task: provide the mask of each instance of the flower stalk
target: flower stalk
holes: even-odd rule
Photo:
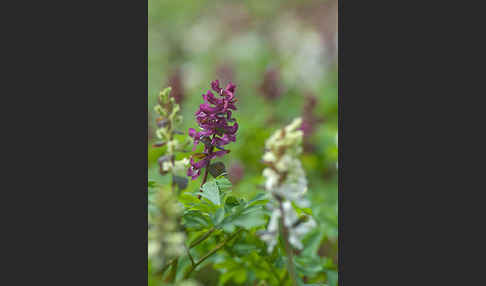
[[[295,269],[295,265],[293,259],[293,250],[290,244],[289,239],[289,231],[287,227],[285,225],[284,218],[282,215],[280,218],[280,225],[281,227],[285,250],[287,257],[287,268],[289,275],[291,278],[292,284],[293,286],[297,286],[297,275]],[[280,210],[283,214],[283,206],[281,201],[280,200],[279,205]]]

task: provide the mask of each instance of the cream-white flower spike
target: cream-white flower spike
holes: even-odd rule
[[[264,169],[263,174],[266,180],[265,185],[265,189],[272,194],[274,198],[269,205],[269,209],[273,211],[267,230],[261,233],[261,239],[265,241],[268,245],[268,252],[272,251],[277,242],[277,238],[279,233],[279,221],[283,215],[284,224],[288,231],[289,237],[289,241],[294,247],[302,249],[301,237],[311,230],[315,226],[315,222],[312,218],[308,217],[304,220],[299,219],[296,212],[292,206],[292,202],[299,207],[309,207],[309,202],[304,198],[307,191],[307,182],[304,171],[298,156],[302,151],[302,139],[303,133],[299,129],[302,123],[301,118],[295,118],[292,123],[284,128],[277,131],[268,139],[265,145],[266,151],[263,157],[263,161],[268,167]]]

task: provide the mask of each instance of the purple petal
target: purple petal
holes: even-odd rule
[[[219,85],[219,80],[215,80],[211,82],[211,88],[216,92],[219,94],[221,94],[221,89]]]
[[[189,168],[187,172],[187,176],[190,176],[192,179],[193,180],[197,178],[200,174],[200,170],[194,170],[192,166],[190,167]]]
[[[205,102],[210,103],[215,105],[219,105],[223,102],[221,100],[214,97],[213,93],[209,90],[208,90],[206,94],[203,94],[203,100],[204,98]]]
[[[231,92],[232,93],[234,93],[236,88],[236,85],[231,82],[229,82],[225,89]]]
[[[189,131],[188,132],[190,137],[195,138],[195,137],[197,134],[196,130],[193,128],[189,128]]]
[[[203,159],[199,161],[194,163],[195,164],[191,163],[191,165],[196,169],[200,169],[206,166],[209,160],[206,158]]]
[[[200,109],[204,112],[208,114],[213,114],[219,112],[221,109],[221,107],[219,106],[212,107],[207,103],[200,105]]]
[[[220,150],[222,151],[217,151],[212,153],[210,157],[211,157],[211,159],[215,157],[220,157],[230,152],[228,151],[230,150]]]
[[[229,143],[230,141],[235,142],[236,140],[236,136],[232,134],[229,134],[225,133],[222,138],[222,140],[224,140],[228,142]]]
[[[222,146],[228,144],[230,141],[228,137],[226,134],[221,138],[216,137],[212,140],[211,144],[217,146]]]
[[[238,124],[236,121],[233,126],[227,126],[225,130],[227,134],[228,133],[231,134],[235,134],[237,132],[238,128]]]

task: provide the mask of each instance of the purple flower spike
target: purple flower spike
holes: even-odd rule
[[[234,94],[236,89],[236,85],[230,82],[225,88],[221,88],[218,79],[211,82],[211,88],[216,94],[214,94],[209,90],[202,95],[204,102],[195,113],[195,117],[201,130],[198,132],[192,128],[189,129],[189,135],[194,141],[194,148],[201,142],[205,145],[203,154],[204,158],[196,162],[192,155],[189,168],[187,175],[195,179],[200,175],[200,170],[209,165],[211,159],[222,156],[230,152],[220,147],[236,141],[236,133],[238,129],[238,125],[236,121],[232,116],[232,110],[236,110],[236,100]],[[219,151],[213,152],[215,146]]]

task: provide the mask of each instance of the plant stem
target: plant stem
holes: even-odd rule
[[[287,269],[292,282],[292,286],[297,286],[297,277],[293,260],[293,251],[291,246],[289,242],[289,235],[288,230],[284,223],[284,212],[282,202],[282,200],[279,200],[279,205],[281,213],[280,220],[280,221],[282,228],[282,234],[284,242],[285,250],[288,260],[287,265]]]
[[[164,270],[167,270],[174,260],[173,258],[172,260],[168,262],[165,266],[163,266],[161,270],[156,273],[162,275],[164,275],[162,274],[166,271]]]
[[[174,179],[175,173],[174,175],[175,159],[175,154],[172,153],[172,152],[168,155],[170,155],[171,165],[172,163],[171,173],[172,177],[171,188],[171,193],[174,194],[175,194],[175,183]],[[169,142],[171,142],[173,140],[174,136],[172,128],[173,128],[171,123],[169,120],[169,134],[170,134],[169,138]]]
[[[171,266],[171,270],[165,280],[165,282],[172,283],[175,281],[176,276],[177,272],[178,260],[180,258],[176,258],[172,261]]]
[[[205,171],[201,185],[201,187],[206,183],[208,175],[209,168],[210,162],[210,161],[209,159],[207,166],[205,167]],[[201,192],[203,191],[201,190],[200,190]]]
[[[190,250],[186,247],[185,246],[186,251],[191,262],[191,265],[194,265],[195,263],[193,258],[191,254],[190,255]]]
[[[198,238],[193,242],[190,244],[189,249],[191,249],[201,243],[209,237],[209,236],[217,229],[213,227],[207,232]],[[164,266],[162,268],[159,272],[158,270],[158,274],[163,275],[163,274],[173,263],[179,257],[177,257],[171,260]],[[190,253],[187,254],[190,255]],[[192,256],[191,259],[192,261]]]
[[[194,247],[205,240],[206,239],[216,230],[213,226],[209,231],[204,234],[196,239],[196,240],[191,243],[189,247],[190,249]]]
[[[205,168],[205,171],[202,182],[200,186],[200,192],[202,192],[202,186],[206,183],[208,175],[210,163],[211,160],[209,159],[207,164]],[[206,156],[210,157],[212,154],[214,147],[215,146],[211,146],[209,149],[208,155]],[[201,195],[198,195],[198,199],[201,199]],[[212,139],[214,139],[215,135],[213,135]]]
[[[184,279],[190,278],[189,277],[195,268],[203,262],[208,258],[214,254],[223,247],[225,246],[225,244],[231,240],[240,233],[243,229],[240,229],[227,238],[204,256],[198,261],[193,265],[186,272],[184,276]]]

